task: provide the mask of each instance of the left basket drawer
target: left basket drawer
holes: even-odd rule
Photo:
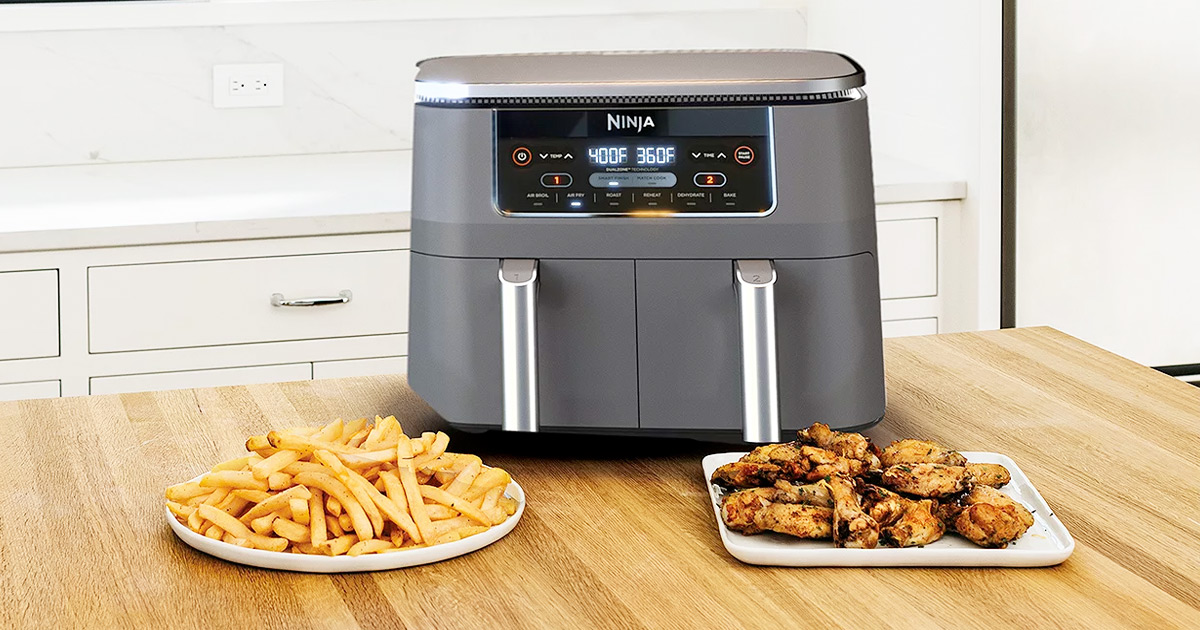
[[[0,295],[4,296],[5,306],[0,309],[0,360],[46,357],[59,355],[59,298],[57,269],[29,271],[0,272]]]

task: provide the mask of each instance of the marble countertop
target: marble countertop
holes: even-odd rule
[[[170,243],[398,231],[409,230],[411,151],[373,152],[0,169],[0,252],[30,251]],[[965,183],[886,156],[878,156],[875,165],[877,203],[895,203],[964,198]]]

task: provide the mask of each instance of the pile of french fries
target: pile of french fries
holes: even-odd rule
[[[165,503],[178,520],[197,533],[238,546],[272,551],[335,556],[391,552],[461,540],[504,522],[517,508],[516,500],[503,495],[512,478],[504,469],[484,466],[479,456],[447,452],[449,438],[444,432],[424,433],[419,439],[406,436],[395,417],[377,418],[373,424],[364,418],[347,422],[338,419],[322,427],[297,427],[248,438],[246,445],[248,455],[218,464],[198,480],[167,487]]]

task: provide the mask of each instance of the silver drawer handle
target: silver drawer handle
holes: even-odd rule
[[[502,429],[506,431],[535,432],[539,431],[539,411],[537,319],[538,261],[533,259],[501,259],[499,274],[501,285],[502,386],[503,398]]]
[[[349,303],[352,298],[352,292],[349,290],[341,290],[337,296],[325,297],[314,297],[291,299],[285,299],[284,295],[280,293],[275,293],[271,295],[271,305],[277,307],[307,307]]]
[[[771,443],[781,441],[776,338],[775,283],[777,278],[773,260],[736,260],[735,265],[735,283],[739,305],[742,371],[743,413],[743,440],[752,443]]]

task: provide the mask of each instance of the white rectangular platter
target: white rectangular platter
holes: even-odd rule
[[[1025,475],[1009,457],[998,453],[978,452],[961,452],[971,463],[1001,463],[1011,472],[1011,480],[1001,491],[1024,504],[1033,514],[1035,523],[1022,537],[1004,549],[985,549],[949,532],[939,541],[923,547],[901,548],[851,549],[835,548],[831,540],[804,540],[776,533],[745,535],[729,530],[720,516],[720,501],[725,491],[709,482],[717,467],[741,459],[745,452],[730,452],[707,455],[702,464],[721,538],[729,554],[748,564],[800,567],[836,566],[864,567],[940,566],[945,567],[1033,567],[1057,565],[1072,554],[1075,544],[1072,537]]]

